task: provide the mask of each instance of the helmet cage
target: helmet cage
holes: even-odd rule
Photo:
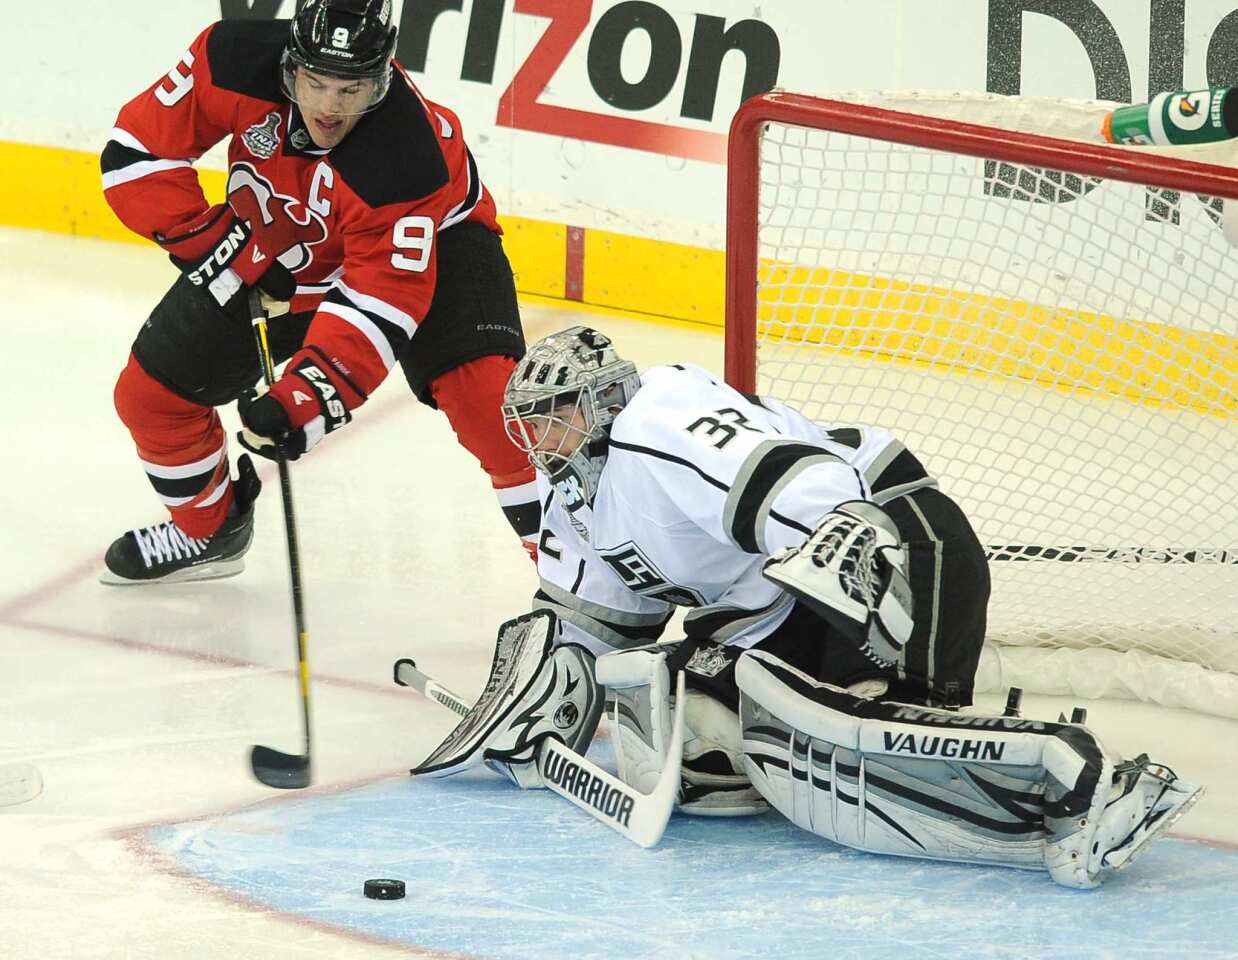
[[[503,405],[504,425],[509,439],[529,456],[531,462],[546,475],[554,475],[568,463],[587,453],[585,449],[591,441],[604,437],[606,432],[599,422],[599,399],[590,386],[557,394],[548,397]]]

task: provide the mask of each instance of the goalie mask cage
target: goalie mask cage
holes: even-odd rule
[[[1098,136],[1104,105],[981,95],[864,94],[867,104],[772,92],[746,102],[732,123],[728,175],[726,373],[731,385],[788,401],[813,419],[843,425],[879,425],[895,431],[966,511],[989,555],[993,589],[978,688],[992,691],[1015,684],[1040,693],[1140,699],[1238,718],[1238,245],[1229,207],[1238,218],[1238,170],[1216,161],[1233,143],[1183,152],[1105,145]]]

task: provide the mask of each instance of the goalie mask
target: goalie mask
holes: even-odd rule
[[[503,411],[506,435],[527,454],[535,467],[548,476],[570,511],[592,503],[605,461],[611,423],[640,387],[639,375],[633,362],[620,359],[608,337],[590,328],[577,325],[538,341],[514,370],[505,389]]]

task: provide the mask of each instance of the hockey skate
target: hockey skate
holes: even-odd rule
[[[1203,787],[1183,782],[1167,767],[1151,762],[1145,753],[1135,759],[1119,765],[1115,771],[1114,798],[1106,806],[1097,840],[1105,853],[1101,860],[1101,868],[1114,871],[1126,868],[1153,838],[1171,826],[1196,803],[1203,793]]]
[[[1146,754],[1113,766],[1108,799],[1097,798],[1090,812],[1094,824],[1089,824],[1087,815],[1077,822],[1078,831],[1046,843],[1045,862],[1054,878],[1065,885],[1086,888],[1097,886],[1110,874],[1128,867],[1151,841],[1167,829],[1192,807],[1203,793],[1203,787],[1181,781],[1168,767],[1150,761]]]
[[[209,538],[189,537],[170,520],[128,531],[112,543],[105,556],[106,569],[100,576],[100,582],[110,585],[138,585],[220,579],[238,574],[244,570],[243,557],[251,545],[253,534],[253,505],[262,486],[248,454],[237,459],[238,476],[234,483],[234,503],[222,527]]]

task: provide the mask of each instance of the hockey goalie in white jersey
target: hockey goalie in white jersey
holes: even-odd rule
[[[458,728],[414,773],[447,774],[484,762],[526,787],[540,785],[532,749],[538,737],[557,736],[583,754],[597,724],[603,686],[612,705],[621,779],[648,791],[665,763],[670,724],[671,677],[683,670],[687,684],[680,811],[699,815],[745,815],[774,807],[800,827],[841,844],[880,853],[1043,869],[1068,887],[1095,887],[1187,809],[1201,791],[1143,756],[1129,762],[1114,757],[1083,724],[967,714],[984,634],[989,578],[984,552],[964,515],[909,450],[884,429],[816,424],[780,402],[740,394],[697,366],[675,364],[638,372],[595,330],[576,326],[536,343],[508,381],[503,412],[510,438],[527,451],[538,472],[543,514],[534,615],[547,637],[544,650],[512,656],[502,643],[483,697]],[[687,607],[682,639],[656,644],[675,607]]]

